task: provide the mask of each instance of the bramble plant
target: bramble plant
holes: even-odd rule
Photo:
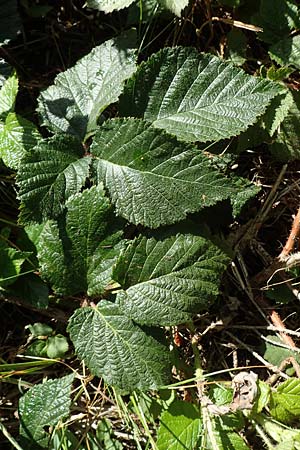
[[[216,55],[200,52],[193,46],[169,46],[154,52],[142,62],[138,59],[137,32],[130,30],[95,47],[72,67],[59,73],[52,84],[39,94],[37,110],[39,121],[37,125],[17,113],[15,105],[18,92],[18,76],[3,65],[0,94],[0,155],[6,167],[16,172],[19,207],[19,225],[22,229],[21,245],[13,245],[9,223],[1,229],[0,293],[23,299],[34,309],[52,307],[56,302],[84,298],[68,318],[67,332],[77,357],[88,371],[115,391],[115,397],[121,403],[123,395],[129,396],[133,412],[139,416],[152,448],[160,450],[200,449],[253,449],[244,430],[253,429],[262,445],[269,449],[300,449],[300,429],[291,427],[300,419],[300,380],[294,376],[276,385],[259,380],[252,400],[238,388],[218,383],[206,392],[204,386],[214,375],[205,372],[199,352],[194,318],[210,310],[219,299],[222,276],[236,254],[236,247],[208,227],[205,214],[217,215],[220,204],[225,204],[236,221],[261,188],[246,177],[235,175],[219,155],[230,138],[236,154],[263,142],[269,143],[270,154],[280,162],[299,158],[299,96],[281,80],[294,71],[286,66],[298,67],[299,36],[289,36],[290,31],[299,27],[298,7],[292,2],[274,2],[287,22],[274,11],[274,17],[281,27],[274,26],[268,15],[272,2],[263,0],[253,17],[253,27],[263,27],[261,39],[269,45],[270,58],[283,67],[254,75]],[[61,425],[70,415],[76,369],[72,373],[32,386],[19,400],[20,437],[19,443],[10,435],[9,440],[14,448],[84,448],[76,435]],[[31,334],[24,353],[53,364],[71,353],[66,337],[45,324],[36,323],[28,327]],[[179,359],[170,330],[183,325],[192,336],[193,368]],[[88,448],[125,449],[116,439],[109,421],[102,421],[97,427],[97,439]],[[91,1],[86,6],[108,13],[129,6],[133,1]],[[188,2],[174,0],[153,2],[154,8],[167,9],[179,17]],[[290,347],[278,361],[273,361],[276,342],[270,340],[264,357],[278,367],[286,356],[298,359]],[[189,402],[171,395],[172,389],[180,386],[197,387]],[[191,373],[190,380],[173,383],[174,367]],[[0,367],[5,374],[11,372],[4,360]],[[245,1],[223,2],[237,7]],[[232,49],[229,60],[236,62]],[[217,145],[220,150],[215,155],[212,150]]]

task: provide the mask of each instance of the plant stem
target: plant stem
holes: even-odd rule
[[[270,440],[259,424],[255,421],[253,420],[252,422],[257,432],[262,439],[265,444],[267,445],[268,449],[269,450],[274,450],[274,447]]]
[[[285,245],[278,258],[280,261],[284,261],[289,254],[290,254],[294,247],[296,241],[299,236],[300,232],[300,206],[298,210],[298,211],[293,221],[293,223],[289,236]]]
[[[140,407],[137,396],[136,392],[134,392],[132,396],[131,394],[131,400],[133,404],[137,414],[147,434],[147,437],[151,443],[151,445],[153,450],[157,450],[157,447],[147,423],[143,410]]]
[[[13,446],[16,450],[23,450],[23,449],[18,443],[11,435],[3,424],[3,423],[0,422],[0,430],[3,434]]]

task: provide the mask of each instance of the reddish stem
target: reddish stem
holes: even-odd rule
[[[278,258],[282,261],[290,254],[294,247],[296,241],[300,234],[300,206],[297,213],[297,214],[294,219],[292,227],[289,236],[285,245]]]

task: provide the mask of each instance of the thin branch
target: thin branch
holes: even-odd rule
[[[288,238],[286,243],[279,256],[278,257],[279,261],[285,261],[287,257],[292,251],[294,247],[296,241],[299,237],[300,233],[300,206],[294,219],[292,227]]]
[[[278,367],[271,364],[263,358],[263,357],[253,350],[246,344],[239,339],[234,335],[227,331],[226,334],[228,335],[234,340],[241,346],[246,349],[249,353],[251,353],[253,357],[260,361],[266,368],[272,371],[277,374],[278,372],[283,378],[287,379],[290,378],[285,373],[280,371]]]

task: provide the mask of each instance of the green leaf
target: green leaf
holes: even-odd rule
[[[30,254],[31,253],[19,251],[14,248],[10,247],[0,248],[0,286],[3,287],[7,286],[15,282],[21,272],[21,268],[23,263]]]
[[[99,450],[99,446],[95,448],[95,440],[91,432],[87,432],[86,438],[89,440],[85,440],[84,445],[79,445],[82,440],[80,436],[76,437],[75,434],[65,427],[58,428],[53,431],[49,445],[49,450],[74,450],[72,449],[81,450],[88,450]],[[89,448],[87,447],[86,442],[90,443],[89,444]]]
[[[287,92],[283,94],[279,95],[273,99],[267,109],[265,114],[262,119],[264,127],[271,137],[273,135],[288,114],[289,110],[293,103],[293,96],[288,89]]]
[[[264,342],[265,348],[263,356],[269,363],[275,366],[279,367],[284,360],[290,357],[294,357],[300,364],[300,354],[291,350],[280,346],[282,341],[279,337],[271,335],[265,336],[268,340]]]
[[[151,127],[149,123],[138,119],[118,119],[106,122],[98,129],[90,150],[93,156],[93,165],[97,180],[104,183],[112,201],[116,206],[116,212],[134,224],[142,224],[153,228],[167,224],[171,224],[185,218],[188,212],[200,211],[203,207],[212,205],[235,194],[244,189],[239,188],[214,167],[209,158],[194,146],[183,144],[163,131]]]
[[[243,208],[251,198],[252,198],[260,191],[260,187],[250,182],[246,179],[238,177],[233,176],[231,180],[232,180],[232,186],[236,186],[236,193],[232,195],[230,199],[232,207],[232,213],[234,218],[238,217],[242,211]]]
[[[246,60],[247,40],[245,34],[241,30],[233,28],[227,35],[227,40],[226,59],[237,65],[243,65]]]
[[[37,246],[41,277],[50,284],[54,292],[60,295],[66,295],[75,293],[81,291],[81,281],[82,273],[79,281],[76,277],[72,265],[72,259],[70,253],[70,242],[66,233],[65,230],[61,230],[56,222],[52,221],[47,221],[44,225],[43,230],[40,235],[40,239]]]
[[[213,403],[219,406],[221,405],[222,406],[231,403],[233,398],[233,393],[232,389],[227,388],[221,385],[222,386],[216,385],[214,385],[210,387],[209,392],[209,397],[212,399]]]
[[[289,423],[296,419],[299,419],[300,413],[300,380],[296,378],[291,378],[278,386],[275,392],[271,392],[270,411],[271,416],[277,420],[285,423]]]
[[[19,184],[19,197],[21,201],[21,215],[20,219],[23,223],[35,221],[40,222],[52,218],[58,217],[64,209],[66,200],[79,191],[84,184],[89,173],[90,157],[83,157],[84,153],[84,149],[78,140],[69,136],[58,135],[47,140],[40,141],[36,147],[22,159],[19,169],[17,180]]]
[[[227,420],[225,415],[224,419],[221,417],[216,417],[213,424],[214,432],[215,439],[219,449],[226,450],[249,450],[250,447],[246,444],[245,440],[237,433],[233,431],[230,431],[223,426],[223,420]],[[214,450],[216,447],[212,445],[207,448]]]
[[[57,335],[49,337],[47,340],[46,345],[46,353],[48,358],[53,359],[59,358],[63,358],[65,354],[69,349],[68,341],[67,341],[66,337],[60,334],[57,334]]]
[[[267,71],[267,78],[273,81],[283,81],[285,78],[289,77],[290,74],[294,72],[294,69],[290,67],[275,67],[273,64]]]
[[[254,406],[254,410],[256,414],[260,414],[265,407],[269,404],[271,390],[270,385],[260,380],[258,380],[258,397],[255,405]]]
[[[121,312],[117,305],[104,300],[95,308],[86,307],[76,310],[69,322],[68,330],[76,352],[80,359],[84,359],[85,363],[94,374],[104,378],[106,382],[127,391],[138,389],[144,390],[149,389],[156,389],[161,385],[166,384],[169,380],[170,362],[168,348],[148,334]]]
[[[42,323],[38,322],[31,325],[29,325],[24,328],[28,328],[33,338],[34,337],[39,337],[50,336],[53,334],[53,330],[49,325]]]
[[[265,142],[272,142],[269,134],[263,126],[262,121],[259,121],[252,126],[248,128],[245,132],[240,135],[238,139],[237,147],[235,150],[236,153],[240,153],[244,151],[258,146]]]
[[[112,267],[121,250],[123,244],[120,240],[123,233],[121,229],[123,223],[115,218],[110,204],[104,193],[102,186],[95,186],[69,200],[67,204],[68,209],[66,229],[72,244],[71,252],[76,269],[78,278],[83,277],[86,281],[88,295],[94,295],[102,293],[107,284],[111,279]]]
[[[49,293],[47,285],[43,282],[39,275],[33,274],[35,273],[31,273],[24,276],[19,277],[15,283],[9,287],[8,292],[12,295],[19,298],[23,302],[28,303],[36,308],[47,308],[48,304],[48,299]]]
[[[25,355],[28,356],[32,356],[40,358],[47,358],[47,354],[46,349],[47,349],[47,345],[45,340],[34,340],[25,350]]]
[[[0,132],[0,156],[5,164],[9,167],[14,169],[18,169],[21,159],[30,149],[36,145],[41,136],[40,135],[34,124],[14,113],[9,113],[6,118],[3,128]]]
[[[272,145],[269,146],[269,148],[274,157],[282,161],[287,161],[296,159],[300,159],[300,93],[295,91],[292,92],[293,97],[293,101],[284,119],[281,123],[276,134],[274,135],[275,139]]]
[[[148,238],[142,236],[134,240],[127,248],[117,263],[113,275],[114,279],[119,282],[124,290],[118,293],[117,302],[124,313],[139,323],[144,323],[150,325],[169,325],[181,323],[191,320],[192,315],[208,308],[216,298],[221,275],[225,269],[228,258],[223,252],[208,240],[200,236],[192,234],[160,235],[156,237]]]
[[[48,448],[48,444],[50,435],[45,431],[45,427],[50,426],[56,426],[60,420],[66,417],[69,413],[71,401],[70,397],[71,393],[71,386],[75,376],[72,374],[59,379],[49,380],[41,384],[34,386],[20,399],[19,404],[20,432],[21,436],[25,438],[23,442],[27,444],[27,448],[32,448],[31,444],[36,444],[44,448]]]
[[[122,92],[124,81],[132,75],[136,68],[133,44],[134,39],[131,32],[127,36],[107,41],[95,48],[87,55],[77,62],[75,66],[58,75],[55,80],[55,84],[42,92],[39,98],[39,111],[43,124],[53,131],[72,134],[83,140],[93,133],[96,127],[98,117],[105,108],[112,103],[117,101],[119,96]]]
[[[31,252],[26,252],[18,250],[9,244],[10,229],[6,227],[1,230],[0,237],[0,287],[6,287],[14,283],[20,274],[22,266],[27,257],[31,255]]]
[[[181,401],[174,401],[167,411],[163,412],[160,422],[160,426],[158,432],[157,446],[159,450],[184,450],[197,448],[200,443],[202,430],[202,422],[199,409],[194,404]]]
[[[101,444],[105,450],[121,450],[124,448],[121,442],[116,441],[113,437],[113,432],[111,423],[109,419],[103,418],[98,424],[96,432],[97,439]]]
[[[8,113],[14,110],[15,102],[18,90],[18,80],[15,72],[9,78],[2,83],[0,91],[0,115],[1,119],[4,119]]]
[[[158,1],[162,8],[168,9],[169,10],[176,15],[180,17],[181,15],[182,10],[189,4],[189,0],[158,0]]]
[[[135,1],[133,0],[87,0],[85,5],[89,8],[93,8],[102,11],[106,13],[111,13],[111,12],[116,10],[120,10],[129,6]]]
[[[47,222],[39,237],[38,250],[38,258],[40,262],[42,277],[49,282],[56,293],[61,294],[73,294],[83,291],[87,291],[89,295],[101,294],[111,279],[112,267],[121,249],[122,243],[118,244],[121,238],[120,221],[115,219],[110,205],[101,186],[96,186],[70,198],[67,203],[66,223]]]
[[[18,5],[17,0],[0,0],[0,46],[8,43],[10,39],[14,38],[17,32],[21,27],[21,22],[20,17],[18,11]]]
[[[166,48],[151,56],[148,61],[142,63],[137,72],[127,84],[124,94],[121,98],[121,112],[126,115],[132,115],[141,117],[153,123],[155,127],[164,129],[182,140],[189,141],[215,141],[236,135],[245,130],[262,114],[272,98],[281,92],[283,88],[279,85],[267,80],[248,75],[233,65],[209,54],[200,54],[193,48]]]
[[[290,428],[282,424],[263,414],[260,414],[255,417],[255,421],[262,426],[265,432],[278,444],[274,449],[277,450],[300,450],[300,430]]]
[[[279,64],[283,66],[287,66],[291,65],[300,70],[300,37],[298,34],[297,36],[287,37],[272,45],[269,52],[271,59],[275,60]]]
[[[102,11],[106,13],[110,13],[116,10],[120,10],[127,7],[131,5],[135,0],[87,0],[86,5],[87,7],[96,9]],[[159,4],[162,8],[167,9],[179,16],[181,15],[181,11],[189,4],[189,0],[155,0],[155,3]],[[144,6],[143,4],[143,8],[147,7],[148,5]]]
[[[299,28],[300,22],[298,7],[293,1],[285,0],[261,0],[259,11],[253,18],[252,23],[263,28],[263,32],[259,34],[259,38],[268,43],[273,44],[281,39],[286,37],[293,28]]]
[[[2,87],[6,79],[8,79],[12,72],[12,68],[11,67],[4,59],[0,58],[0,87]]]
[[[126,25],[135,27],[137,23],[151,23],[152,19],[160,14],[164,11],[159,5],[157,0],[143,0],[141,3],[139,0],[135,0],[135,2],[131,6],[128,11]]]

